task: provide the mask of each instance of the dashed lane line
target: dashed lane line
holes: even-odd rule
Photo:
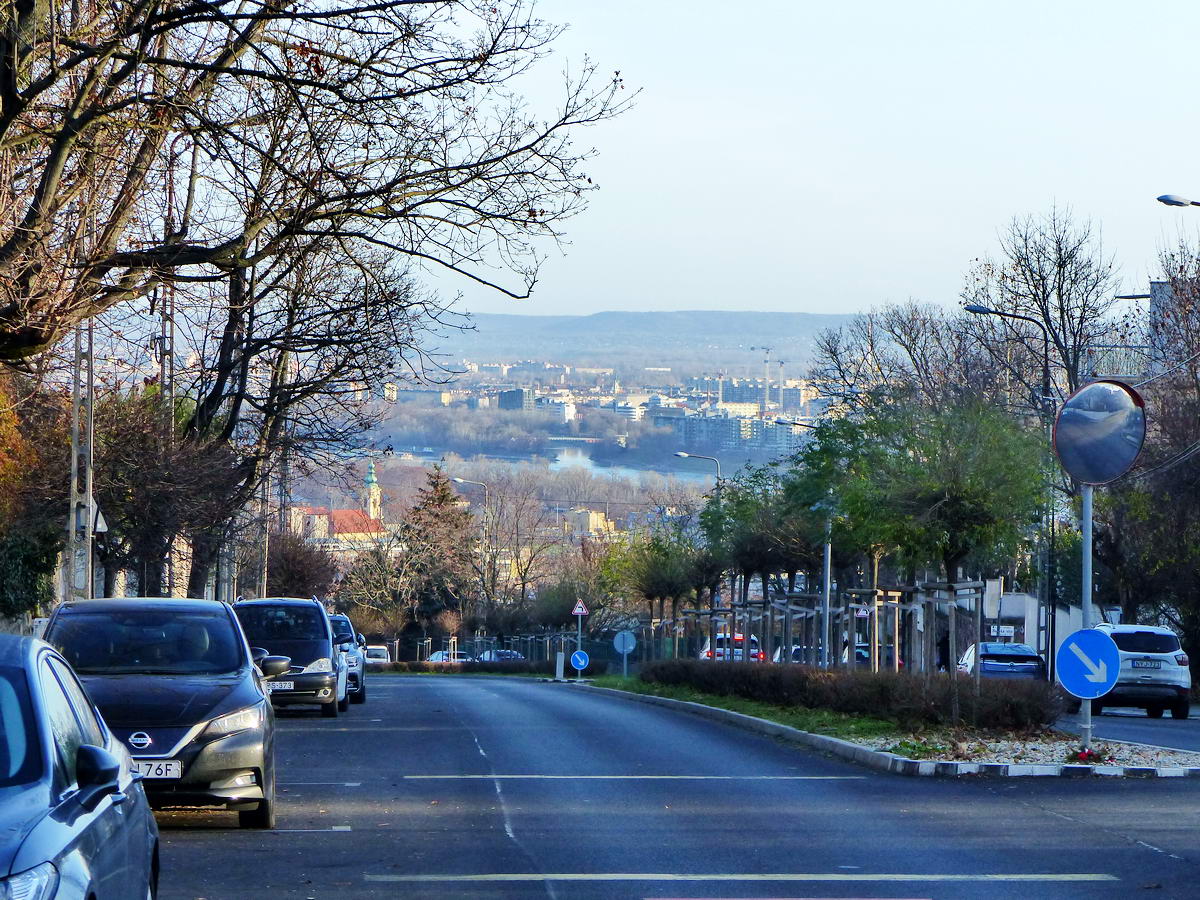
[[[735,781],[832,781],[865,780],[867,776],[809,776],[805,775],[789,776],[763,775],[599,775],[505,774],[485,775],[477,774],[411,774],[400,777],[405,780],[564,780],[572,781],[587,780],[694,780]]]

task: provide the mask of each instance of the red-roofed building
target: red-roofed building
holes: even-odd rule
[[[349,559],[361,551],[376,544],[388,535],[389,530],[382,520],[381,490],[376,477],[374,463],[370,462],[364,485],[362,509],[333,509],[328,507],[296,505],[288,508],[288,524],[289,530],[322,547],[340,558]]]

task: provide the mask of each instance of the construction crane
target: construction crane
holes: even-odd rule
[[[769,371],[770,355],[773,348],[766,346],[751,346],[751,350],[760,350],[764,351],[764,376],[763,397],[761,405],[761,410],[764,416],[769,406],[769,391],[770,375]]]

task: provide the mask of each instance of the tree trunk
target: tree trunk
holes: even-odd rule
[[[209,576],[218,556],[221,542],[219,537],[206,534],[193,536],[191,564],[188,581],[187,596],[194,598],[204,598]]]

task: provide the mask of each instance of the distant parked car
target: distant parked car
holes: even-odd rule
[[[368,645],[365,649],[365,664],[368,669],[385,667],[391,663],[389,651],[387,647],[382,645]]]
[[[341,648],[354,641],[348,638],[335,638],[329,618],[323,606],[314,599],[284,598],[264,598],[238,602],[233,607],[251,646],[265,648],[269,653],[289,656],[292,664],[289,671],[269,680],[267,687],[273,705],[318,704],[324,717],[334,717],[348,709],[347,664]]]
[[[858,642],[855,647],[855,666],[870,668],[871,662],[870,644],[866,642]],[[880,669],[884,671],[891,671],[893,667],[893,651],[891,647],[880,646]],[[845,664],[847,651],[843,646],[840,659]],[[903,669],[905,665],[902,658],[899,663],[899,668]]]
[[[1045,662],[1031,646],[1024,644],[992,642],[983,642],[978,645],[972,644],[964,653],[956,667],[959,672],[965,674],[974,674],[977,646],[979,651],[980,676],[987,678],[1000,678],[1046,680],[1047,672]]]
[[[130,598],[73,601],[58,606],[47,626],[46,637],[75,668],[88,691],[133,758],[133,766],[142,775],[151,804],[156,807],[222,807],[238,811],[240,823],[245,827],[273,828],[275,816],[274,715],[260,676],[286,672],[291,663],[287,657],[271,657],[261,650],[255,660],[228,605],[203,599]]]
[[[1100,713],[1104,707],[1141,707],[1151,717],[1159,718],[1168,708],[1175,719],[1186,719],[1190,711],[1191,678],[1188,655],[1183,652],[1177,635],[1169,629],[1155,626],[1100,624],[1096,629],[1107,632],[1116,644],[1120,657],[1120,670],[1117,683],[1107,695],[1092,702],[1093,712]]]
[[[819,660],[819,653],[817,648],[809,648],[799,645],[793,645],[791,649],[790,658],[790,662],[798,664],[804,662],[806,656],[810,660],[810,664],[816,664]],[[777,647],[774,652],[772,662],[779,663],[785,661],[787,655],[783,647]]]
[[[345,614],[336,614],[329,617],[335,636],[335,640],[342,640],[347,668],[347,691],[350,701],[354,703],[364,703],[367,696],[365,680],[365,638],[355,631],[350,619]],[[344,642],[348,636],[353,642],[347,646]]]
[[[494,649],[485,651],[477,657],[478,661],[485,662],[524,661],[525,659],[524,655],[517,651],[506,649]]]
[[[439,651],[432,652],[425,662],[442,664],[461,663],[469,663],[474,661],[470,655],[461,651]]]
[[[141,784],[132,770],[128,753],[107,726],[63,658],[47,644],[34,638],[0,634],[0,897],[39,900],[85,897],[106,900],[156,896],[158,873],[158,830]]]
[[[710,639],[706,638],[704,644],[699,652],[699,659],[722,661],[730,659],[730,640],[728,634],[719,634],[716,638],[716,644],[715,648],[711,646]],[[744,634],[735,633],[732,643],[732,661],[742,661],[746,654]],[[749,661],[765,661],[765,654],[759,649],[759,641],[757,636],[751,634],[750,639]]]

